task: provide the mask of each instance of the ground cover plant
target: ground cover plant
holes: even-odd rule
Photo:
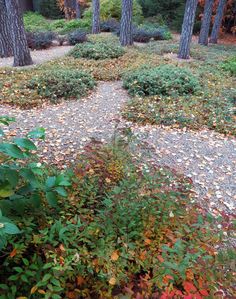
[[[38,162],[32,138],[43,137],[45,132],[39,129],[32,132],[25,138],[1,141],[0,148],[2,162],[1,167],[1,184],[4,184],[4,192],[0,193],[1,221],[0,233],[5,237],[0,249],[1,298],[6,299],[21,297],[40,298],[120,298],[124,295],[128,298],[137,298],[178,296],[178,298],[207,298],[216,294],[219,288],[231,294],[230,284],[232,278],[230,269],[234,256],[233,252],[215,254],[214,246],[220,241],[222,236],[216,229],[220,219],[215,219],[208,213],[192,202],[191,181],[171,170],[158,167],[152,167],[130,154],[129,145],[133,136],[115,137],[111,144],[104,145],[98,142],[91,143],[86,146],[84,153],[78,155],[76,163],[71,166],[71,170],[62,172]],[[3,116],[0,121],[6,123],[12,120]],[[21,198],[20,205],[15,205]]]
[[[230,72],[231,75],[236,77],[236,56],[234,57],[233,57],[225,61],[222,66],[224,70],[225,70],[229,72]]]

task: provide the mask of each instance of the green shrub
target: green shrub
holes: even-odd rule
[[[100,3],[101,1],[100,7],[101,5],[100,12],[100,16],[102,21],[105,21],[112,18],[118,20],[118,22],[121,18],[121,1],[119,0],[101,0]],[[141,6],[139,5],[137,0],[133,0],[133,21],[136,23],[141,23],[143,19]],[[92,11],[91,7],[85,11],[84,16],[85,19],[90,20],[92,19]]]
[[[38,13],[34,12],[28,12],[24,14],[23,18],[24,22],[25,30],[29,32],[34,32],[45,31],[49,30],[49,23],[43,16]]]
[[[125,53],[124,49],[120,46],[109,43],[105,43],[99,42],[95,43],[89,42],[88,43],[81,45],[79,44],[74,47],[69,54],[69,55],[74,57],[75,58],[84,58],[97,60],[104,59],[108,59],[117,58],[121,56]]]
[[[57,0],[40,0],[39,6],[39,10],[42,15],[47,18],[54,19],[62,18],[64,14],[63,13],[60,9]]]
[[[62,19],[60,20],[56,20],[50,23],[50,30],[54,31],[60,34],[66,34],[76,30],[77,29],[82,29],[85,31],[90,31],[91,29],[91,20],[79,19],[75,19],[67,21],[68,20]]]
[[[68,38],[67,38],[70,45],[75,45],[79,43],[83,43],[87,41],[87,36],[86,32],[79,30],[77,30],[73,32],[69,34],[68,33]]]
[[[229,73],[233,76],[236,76],[236,56],[234,57],[233,57],[227,60],[222,64],[222,68],[226,71],[231,72]]]
[[[124,88],[128,89],[128,92],[132,95],[148,96],[149,95],[176,95],[193,94],[199,91],[200,85],[198,80],[189,70],[169,65],[164,65],[151,69],[139,69],[134,72],[131,72],[124,76]]]
[[[50,99],[55,101],[59,98],[65,98],[65,99],[73,97],[74,98],[79,98],[88,94],[89,90],[93,89],[95,85],[95,82],[91,75],[87,73],[82,71],[68,70],[64,70],[53,70],[45,72],[31,79],[28,85],[28,87],[32,89],[36,89],[38,94],[44,97],[50,98]]]
[[[28,47],[32,49],[36,49],[37,50],[42,49],[46,49],[50,47],[52,44],[54,38],[55,40],[55,35],[53,32],[47,31],[49,32],[27,32],[26,36],[27,38]]]

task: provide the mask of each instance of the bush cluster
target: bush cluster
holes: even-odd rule
[[[67,38],[70,45],[75,45],[79,43],[83,43],[87,41],[87,36],[86,32],[79,30],[77,30],[73,32],[67,35],[69,36]]]
[[[28,88],[36,89],[38,94],[44,97],[49,98],[54,101],[59,98],[63,98],[67,99],[72,97],[73,98],[79,98],[88,94],[89,90],[93,89],[95,86],[95,82],[91,75],[87,73],[82,71],[70,70],[64,70],[53,70],[45,72],[32,78],[28,84]]]
[[[88,42],[88,43],[81,45],[76,45],[71,51],[69,55],[74,57],[75,58],[84,58],[97,60],[106,59],[110,59],[117,58],[121,56],[125,53],[124,49],[120,46],[115,44],[101,42],[97,42],[93,43],[94,42]]]
[[[158,24],[154,24],[149,23],[142,25],[137,28],[134,28],[133,33],[133,35],[134,41],[139,42],[147,43],[148,42],[152,39],[155,40],[166,40],[171,39],[171,34],[169,30],[166,26],[159,26]]]
[[[113,18],[109,19],[105,21],[101,22],[100,27],[101,31],[104,32],[115,32],[119,30],[120,24],[116,19],[111,19]]]
[[[184,68],[177,67],[170,65],[162,65],[152,69],[148,69],[142,68],[135,71],[129,73],[124,76],[124,88],[128,89],[128,92],[132,95],[146,96],[155,95],[176,95],[193,94],[200,90],[200,84],[197,78],[188,70]]]
[[[50,24],[41,14],[34,12],[28,12],[24,14],[23,18],[25,29],[28,32],[32,32],[45,31],[50,30]]]
[[[56,36],[53,32],[47,31],[49,32],[27,32],[26,35],[27,39],[28,47],[35,50],[44,49],[45,49],[49,48],[52,44],[53,40],[57,37]]]
[[[229,73],[233,76],[236,76],[236,56],[234,57],[233,57],[225,61],[222,65],[223,69],[229,72],[231,72]]]

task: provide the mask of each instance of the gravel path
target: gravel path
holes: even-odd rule
[[[227,137],[208,130],[197,132],[176,130],[154,126],[139,127],[121,120],[121,125],[129,125],[133,127],[133,132],[138,135],[143,142],[147,142],[150,147],[154,149],[152,156],[153,162],[171,167],[192,178],[197,197],[202,203],[207,205],[213,211],[225,211],[228,213],[235,214],[236,202],[236,139]],[[55,106],[48,106],[41,109],[36,109],[25,111],[13,108],[5,107],[0,107],[0,115],[8,114],[17,118],[17,122],[11,125],[12,132],[17,134],[19,127],[26,132],[30,129],[38,126],[46,128],[47,137],[42,150],[42,157],[46,162],[48,158],[53,160],[59,165],[63,165],[66,158],[72,161],[76,158],[79,149],[92,137],[102,139],[106,139],[112,136],[115,127],[119,118],[119,112],[122,106],[128,99],[127,93],[122,89],[121,82],[103,82],[98,85],[97,91],[91,95],[87,99],[71,102],[65,102]]]
[[[52,47],[48,49],[44,50],[31,51],[31,56],[33,60],[34,64],[34,65],[41,64],[48,61],[61,57],[67,54],[73,47],[74,46],[55,46],[57,47]],[[11,67],[13,64],[13,57],[8,57],[10,58],[0,58],[0,67]],[[33,66],[28,66],[31,67]]]

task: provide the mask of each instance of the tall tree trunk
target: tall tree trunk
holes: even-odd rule
[[[9,27],[12,41],[14,58],[14,62],[13,66],[22,66],[29,65],[33,64],[33,63],[28,46],[25,32],[24,27],[22,15],[19,13],[18,0],[5,0],[6,7],[10,25]]]
[[[134,44],[133,43],[133,28],[132,24],[133,4],[133,0],[122,0],[122,13],[121,17],[120,36],[120,42],[122,46],[126,46]]]
[[[93,16],[92,25],[92,33],[95,34],[101,33],[100,32],[100,0],[93,0],[92,3]]]
[[[189,59],[190,57],[190,47],[192,36],[196,11],[198,0],[187,0],[185,8],[184,20],[183,21],[181,36],[180,41],[178,57],[182,59]]]
[[[204,12],[202,20],[200,33],[199,38],[198,44],[199,42],[199,44],[207,46],[208,44],[208,39],[210,26],[212,14],[213,4],[214,4],[214,0],[205,0]]]
[[[66,20],[69,20],[70,18],[69,9],[69,5],[68,0],[64,0],[64,11]]]
[[[224,11],[224,7],[226,2],[226,0],[219,0],[219,3],[215,17],[213,26],[209,42],[215,44],[217,43],[218,39],[219,32],[222,21]]]
[[[76,18],[79,19],[81,18],[81,12],[79,0],[75,0],[75,4]]]
[[[0,0],[0,57],[8,57],[13,55],[11,39],[9,27],[9,22],[6,7],[5,2],[4,0]]]

